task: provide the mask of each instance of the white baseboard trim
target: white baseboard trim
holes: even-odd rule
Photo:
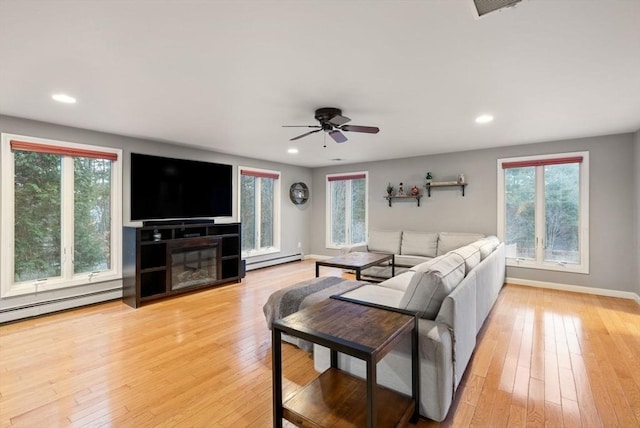
[[[574,285],[553,283],[531,280],[508,277],[505,279],[505,283],[511,284],[528,286],[566,291],[597,295],[620,298],[635,300],[640,305],[640,297],[637,293],[614,290],[580,286]]]

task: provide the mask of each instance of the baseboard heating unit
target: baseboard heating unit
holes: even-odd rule
[[[256,269],[273,266],[280,264],[296,261],[300,261],[303,260],[303,256],[300,252],[292,255],[276,257],[265,260],[263,260],[252,262],[247,261],[246,266],[246,270],[249,271]]]

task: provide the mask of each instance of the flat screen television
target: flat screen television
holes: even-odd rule
[[[232,165],[131,153],[130,177],[131,189],[131,221],[148,220],[209,218],[221,216],[232,216]]]

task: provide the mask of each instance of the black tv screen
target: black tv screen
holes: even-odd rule
[[[144,220],[200,218],[207,218],[232,215],[232,165],[131,153],[131,173],[130,177],[131,187],[131,221]]]

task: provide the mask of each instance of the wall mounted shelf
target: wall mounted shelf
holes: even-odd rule
[[[420,204],[420,200],[423,195],[421,194],[417,194],[419,195],[402,195],[388,196],[384,196],[384,198],[388,200],[389,207],[393,206],[392,205],[392,201],[395,200],[409,200],[414,199],[417,201],[417,205],[419,208]]]
[[[460,187],[462,191],[462,195],[464,198],[465,194],[465,188],[467,185],[467,183],[461,183],[463,184],[455,183],[448,183],[450,182],[442,183],[435,182],[430,184],[425,185],[426,189],[427,189],[428,197],[431,197],[431,189],[433,188],[454,187]]]

